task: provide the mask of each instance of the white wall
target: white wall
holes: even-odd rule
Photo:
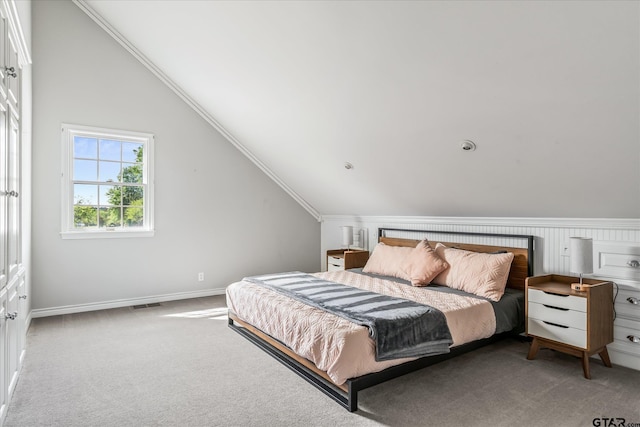
[[[319,271],[320,224],[297,203],[258,169],[79,9],[69,1],[39,1],[33,3],[33,97],[34,101],[33,156],[33,307],[36,311],[52,313],[50,309],[70,306],[86,308],[96,304],[166,295],[194,295],[222,291],[226,285],[247,275],[265,272],[290,270]],[[155,237],[149,238],[87,240],[62,240],[60,236],[60,175],[61,171],[60,126],[63,122],[154,133],[155,137]],[[197,272],[205,272],[205,282],[197,282]]]

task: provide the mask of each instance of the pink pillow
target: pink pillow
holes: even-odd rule
[[[410,280],[404,270],[405,261],[415,248],[410,247],[390,246],[383,243],[378,243],[372,253],[363,269],[363,272],[397,277],[406,280]]]
[[[504,292],[514,254],[510,253],[498,254],[488,254],[450,248],[438,243],[435,249],[437,255],[448,263],[450,267],[442,272],[433,279],[433,283],[460,290],[487,298],[493,301],[499,301]]]
[[[450,266],[446,262],[442,260],[430,246],[426,238],[418,244],[407,258],[404,265],[404,272],[411,282],[413,286],[428,286],[435,277]]]

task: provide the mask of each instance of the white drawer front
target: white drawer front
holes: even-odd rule
[[[586,331],[587,327],[587,321],[586,312],[566,309],[559,309],[549,306],[533,302],[529,302],[528,307],[528,316],[531,318],[571,327]]]
[[[328,264],[327,269],[327,271],[331,272],[332,271],[337,271],[344,270],[344,267],[340,265]]]
[[[586,348],[587,340],[587,335],[586,331],[574,328],[557,326],[548,324],[540,320],[529,318],[527,333],[536,336],[567,344],[581,348]]]
[[[640,280],[640,247],[638,243],[612,242],[594,242],[594,273],[599,276],[633,280]]]
[[[640,291],[638,290],[627,288],[620,286],[615,305],[616,311],[618,315],[640,321]]]
[[[614,327],[614,342],[611,346],[617,350],[640,358],[640,323],[618,318],[615,322]]]
[[[328,256],[328,264],[344,267],[344,258],[342,257]]]
[[[528,301],[547,305],[555,307],[564,308],[585,312],[586,314],[587,302],[586,297],[582,297],[570,295],[564,296],[562,295],[550,294],[540,290],[534,289],[528,289]]]

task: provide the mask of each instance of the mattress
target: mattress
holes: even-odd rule
[[[297,354],[309,360],[328,375],[335,384],[341,385],[348,379],[379,371],[412,360],[410,358],[376,361],[374,344],[366,327],[357,325],[323,310],[310,306],[264,287],[241,280],[229,286],[226,291],[228,308],[241,319],[281,342]],[[494,334],[512,329],[521,323],[524,298],[509,290],[497,304],[484,298],[444,287],[413,287],[408,282],[390,277],[365,274],[357,270],[315,273],[314,276],[387,295],[408,299],[437,308],[444,313],[453,339],[452,347],[488,337]]]

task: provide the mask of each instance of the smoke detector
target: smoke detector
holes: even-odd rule
[[[473,142],[469,140],[465,140],[460,143],[462,150],[467,151],[474,151],[476,148],[476,144]]]

